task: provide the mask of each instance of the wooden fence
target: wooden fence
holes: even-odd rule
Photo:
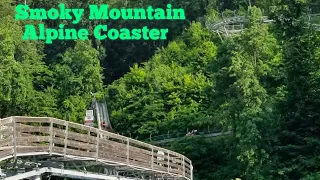
[[[10,118],[0,119],[0,161],[6,159],[19,156],[46,155],[57,155],[69,158],[73,158],[85,160],[91,160],[122,165],[155,173],[160,173],[170,177],[179,177],[189,180],[193,180],[193,168],[190,160],[181,154],[120,135],[101,130],[95,128],[58,119],[46,117],[8,117]]]

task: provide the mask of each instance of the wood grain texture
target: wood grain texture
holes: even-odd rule
[[[0,119],[0,134],[2,135],[0,139],[0,159],[9,156],[15,156],[21,154],[30,154],[38,152],[47,152],[51,154],[59,154],[65,157],[75,157],[93,159],[99,161],[112,162],[121,165],[126,165],[129,167],[134,167],[146,170],[151,170],[166,174],[172,177],[184,176],[188,180],[192,180],[192,165],[189,159],[178,153],[123,136],[83,125],[48,117],[12,117],[4,119]]]

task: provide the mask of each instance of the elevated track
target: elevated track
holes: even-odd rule
[[[227,37],[233,34],[242,33],[245,28],[245,22],[249,20],[244,16],[237,16],[235,15],[234,17],[224,18],[221,20],[214,22],[207,21],[206,24],[207,28],[212,31],[216,33],[222,38],[222,36]],[[317,31],[320,31],[320,14],[309,14],[304,17],[304,19],[307,23],[307,25],[313,28]],[[263,16],[261,20],[262,23],[267,24],[272,23],[275,21],[274,20],[267,17],[268,16]]]
[[[184,138],[193,137],[210,138],[215,137],[226,136],[231,134],[231,132],[201,132],[191,136],[188,136],[184,133],[179,133],[171,135],[165,135],[167,134],[156,136],[151,138],[151,137],[147,140],[145,141],[151,144],[158,145],[165,145],[171,143],[171,142],[179,140]]]
[[[4,119],[0,119],[0,175],[4,179],[22,179],[26,178],[41,179],[41,174],[50,174],[48,175],[88,179],[160,179],[193,180],[193,167],[191,161],[186,157],[178,153],[123,136],[87,126],[49,117],[9,117]]]

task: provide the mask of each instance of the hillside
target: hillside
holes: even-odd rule
[[[320,32],[317,28],[320,23],[320,2],[316,0],[232,0],[166,1],[144,0],[139,1],[101,0],[63,0],[67,7],[88,8],[89,4],[108,4],[114,7],[146,7],[150,5],[164,8],[170,3],[175,7],[183,8],[186,13],[186,21],[156,21],[144,20],[134,21],[116,20],[106,20],[102,22],[114,28],[140,28],[146,26],[159,29],[168,28],[168,40],[98,40],[91,35],[88,40],[53,41],[51,45],[41,41],[25,41],[20,38],[24,35],[25,25],[37,25],[40,21],[46,27],[57,28],[62,23],[67,27],[76,29],[85,28],[92,34],[96,25],[101,22],[82,19],[79,24],[73,24],[71,20],[61,20],[15,21],[15,6],[25,0],[1,0],[0,5],[0,110],[0,118],[12,116],[46,116],[59,118],[83,124],[85,112],[92,100],[92,92],[99,99],[105,98],[108,105],[111,123],[116,132],[142,140],[165,134],[183,134],[194,129],[199,131],[230,132],[227,136],[210,137],[206,138],[199,136],[181,138],[169,144],[171,150],[180,152],[190,158],[194,165],[194,175],[196,180],[228,180],[238,178],[244,180],[267,179],[292,180],[307,180],[320,179],[319,147],[320,139]],[[233,16],[244,17],[242,31],[226,36],[214,32],[211,25]],[[46,0],[26,0],[31,8],[45,8],[58,7],[58,2]],[[264,17],[268,17],[273,23],[265,23]]]

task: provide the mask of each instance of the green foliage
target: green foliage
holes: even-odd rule
[[[178,40],[170,43],[168,47],[158,52],[151,61],[143,67],[136,66],[132,67],[130,73],[126,74],[121,80],[117,81],[108,87],[107,95],[112,103],[111,107],[112,111],[111,117],[118,130],[124,130],[137,135],[137,133],[144,135],[162,133],[166,133],[168,129],[178,132],[184,132],[188,127],[192,128],[197,124],[198,119],[205,116],[205,109],[208,104],[206,96],[206,90],[212,85],[202,73],[209,62],[215,59],[216,46],[206,38],[210,37],[210,33],[203,29],[200,24],[193,24],[187,32]],[[205,48],[200,48],[200,44],[203,44]],[[182,130],[180,127],[186,127]]]
[[[83,20],[76,26],[65,20],[66,27],[93,29],[100,22],[116,28],[123,27],[133,28],[143,26],[169,28],[169,36],[167,41],[98,41],[92,38],[87,41],[58,41],[49,46],[39,42],[21,40],[25,24],[38,24],[39,22],[29,21],[19,22],[14,20],[14,4],[25,2],[21,1],[1,0],[0,8],[0,118],[14,115],[49,116],[66,119],[78,123],[83,123],[84,113],[91,101],[93,92],[99,100],[106,96],[112,125],[120,133],[129,133],[135,137],[145,139],[152,135],[171,133],[185,133],[187,129],[202,129],[208,126],[233,132],[231,135],[213,138],[187,137],[172,144],[170,148],[188,156],[193,162],[196,180],[224,179],[228,180],[237,178],[258,180],[319,179],[320,155],[318,151],[320,128],[319,120],[320,94],[320,34],[312,29],[306,21],[306,15],[311,6],[311,12],[317,13],[319,2],[315,0],[258,0],[168,1],[164,2],[151,0],[134,1],[80,0],[66,0],[59,2],[71,7],[88,8],[88,3],[108,4],[114,7],[162,7],[168,3],[186,10],[187,21],[110,21],[106,22]],[[210,24],[221,20],[221,11],[226,18],[236,15],[246,16],[243,33],[233,35],[224,41],[218,40],[218,36],[203,27],[203,17]],[[46,0],[33,0],[28,3],[33,7],[48,7],[57,6],[57,2]],[[276,21],[271,26],[261,23],[264,14]],[[41,21],[48,27],[55,27],[63,21]],[[102,85],[109,85],[106,89]]]
[[[227,42],[227,54],[223,49],[220,58],[218,55],[218,61],[213,63],[220,70],[214,75],[217,81],[215,99],[219,99],[214,106],[217,106],[216,112],[217,116],[224,119],[230,126],[232,131],[234,132],[235,142],[237,144],[235,154],[237,154],[237,158],[241,163],[245,171],[243,175],[250,179],[253,178],[262,179],[263,165],[268,158],[265,148],[269,140],[265,141],[264,134],[261,133],[266,126],[272,127],[272,104],[267,103],[271,98],[268,94],[267,90],[264,86],[265,82],[264,80],[271,72],[272,63],[278,57],[279,49],[275,38],[269,33],[266,25],[261,24],[261,11],[254,7],[249,9],[247,28],[242,34]]]
[[[168,129],[179,132],[185,132],[180,127],[191,127],[201,115],[202,108],[200,103],[207,101],[203,91],[211,85],[202,74],[191,74],[183,67],[173,64],[168,65],[156,63],[151,63],[142,68],[135,65],[128,74],[122,79],[109,86],[108,91],[109,102],[112,102],[111,108],[112,110],[111,119],[117,130],[130,132],[135,135],[139,134],[144,135],[162,133],[166,133]]]
[[[34,108],[35,108],[33,100],[36,94],[41,94],[41,92],[34,88],[40,84],[43,79],[40,75],[48,71],[41,60],[43,56],[39,50],[40,46],[36,43],[23,41],[21,39],[23,32],[19,23],[14,21],[12,14],[8,14],[0,20],[1,31],[0,29],[0,61],[1,65],[0,70],[0,84],[1,88],[0,93],[0,117],[16,114],[14,115],[33,114]],[[12,9],[12,7],[2,1],[2,7],[5,11],[7,8]],[[38,107],[46,108],[46,104],[42,104]]]
[[[66,51],[62,58],[62,63],[55,66],[56,72],[56,85],[59,90],[58,95],[58,102],[61,108],[60,111],[71,121],[82,123],[82,120],[85,114],[84,114],[92,98],[91,93],[95,93],[102,90],[102,69],[98,57],[98,51],[91,47],[91,43],[88,41],[77,41],[74,48]]]
[[[39,42],[22,41],[23,29],[23,23],[36,23],[34,22],[19,22],[14,20],[12,13],[5,13],[0,21],[0,64],[0,117],[16,115],[45,116],[50,116],[63,118],[68,116],[71,121],[82,122],[85,110],[91,101],[91,92],[98,92],[102,90],[102,70],[98,56],[98,52],[92,47],[90,42],[77,42],[75,47],[70,47],[62,56],[61,62],[54,65],[48,65],[43,62],[43,45]],[[0,5],[2,10],[1,12],[13,11],[14,7],[10,5],[10,1],[2,1]]]
[[[307,177],[301,179],[304,180],[316,180],[320,179],[320,173],[318,172],[319,173],[315,173],[308,175],[307,176]]]
[[[210,62],[214,60],[216,56],[217,48],[212,41],[213,36],[212,33],[202,27],[200,23],[192,23],[190,27],[180,38],[175,41],[169,43],[167,48],[163,49],[157,54],[156,54],[152,60],[167,63],[165,64],[170,64],[171,62],[176,63],[191,70],[191,71],[205,73],[207,67]]]

